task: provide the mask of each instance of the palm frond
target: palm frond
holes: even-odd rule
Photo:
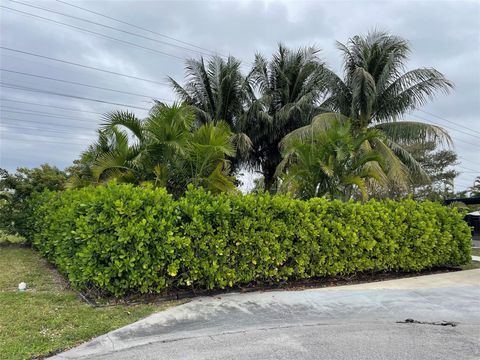
[[[92,173],[94,178],[97,182],[101,179],[109,180],[113,178],[121,176],[124,172],[132,170],[125,166],[126,159],[124,154],[115,151],[110,152],[99,155],[96,161],[92,167]]]
[[[294,140],[308,138],[312,136],[312,134],[320,132],[324,132],[334,126],[340,124],[344,124],[348,121],[347,117],[339,113],[331,113],[326,113],[320,114],[314,117],[311,124],[298,128],[289,133],[281,140],[279,144],[281,148],[288,146],[287,144]]]
[[[235,178],[227,175],[223,171],[223,166],[220,162],[215,168],[211,174],[205,179],[206,186],[208,190],[218,193],[221,192],[239,192],[235,185]]]
[[[387,145],[391,150],[401,161],[403,163],[409,174],[409,179],[410,179],[422,182],[429,182],[429,176],[425,171],[422,166],[412,155],[412,154],[399,144],[393,141],[394,140],[387,139],[386,142]]]
[[[397,77],[378,97],[376,116],[376,121],[385,120],[392,120],[408,111],[424,105],[435,96],[439,91],[448,94],[453,87],[453,83],[446,79],[444,75],[435,69],[419,68],[408,72]]]
[[[426,123],[411,121],[395,121],[397,122],[381,123],[372,127],[381,131],[392,141],[406,145],[417,144],[424,144],[433,142],[438,145],[445,145],[452,146],[452,139],[446,130],[439,126]]]
[[[354,72],[350,82],[352,90],[352,113],[358,113],[361,118],[369,119],[371,115],[374,104],[376,100],[376,87],[375,80],[370,73],[361,67],[357,67]],[[367,121],[364,126],[368,124]]]
[[[127,111],[116,111],[108,113],[104,116],[104,123],[102,124],[103,128],[107,130],[109,129],[121,127],[129,131],[140,141],[144,141],[143,125],[141,120],[137,118],[135,114],[131,112]]]
[[[238,157],[242,159],[246,159],[249,155],[252,149],[253,145],[253,144],[250,138],[245,133],[241,132],[237,133],[232,136],[232,142],[237,152]]]

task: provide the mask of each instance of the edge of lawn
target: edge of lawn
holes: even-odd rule
[[[182,303],[186,301],[172,301],[159,304],[122,304],[105,307],[93,307],[82,300],[75,291],[71,290],[63,277],[37,253],[29,247],[17,245],[0,245],[0,302],[2,310],[0,314],[0,358],[9,360],[47,357],[76,346],[95,337],[139,320],[151,314]],[[17,288],[20,282],[27,282],[28,290],[20,293]]]

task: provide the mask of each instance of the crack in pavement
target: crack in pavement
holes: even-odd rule
[[[110,340],[110,341],[112,345],[112,350],[115,351],[115,345],[114,341],[113,341],[108,333],[106,334],[105,334],[108,340]]]
[[[455,327],[459,324],[457,322],[447,321],[434,322],[430,322],[420,321],[409,318],[403,321],[399,321],[395,322],[397,323],[413,324],[411,323],[419,324],[434,325],[441,326],[450,326]]]

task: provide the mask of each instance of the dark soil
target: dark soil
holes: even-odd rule
[[[237,292],[243,293],[255,291],[290,291],[317,288],[332,287],[381,281],[405,278],[449,272],[460,271],[460,268],[444,267],[441,267],[417,272],[404,272],[400,271],[380,272],[366,272],[354,274],[346,276],[324,277],[299,280],[293,280],[278,282],[272,282],[254,283],[243,286],[237,286],[221,290],[190,289],[190,288],[174,289],[161,294],[131,294],[121,298],[109,297],[97,290],[91,289],[80,294],[83,300],[94,306],[109,306],[122,304],[127,305],[154,303],[183,299],[187,301],[192,298],[200,296],[213,296],[221,294]]]

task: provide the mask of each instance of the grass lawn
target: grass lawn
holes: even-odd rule
[[[468,264],[461,266],[462,271],[463,270],[467,270],[476,269],[480,268],[480,262],[471,260]],[[472,252],[471,254],[475,256],[480,256],[480,249],[473,249],[472,247]]]
[[[67,289],[63,278],[50,268],[46,262],[35,252],[29,248],[8,246],[0,247],[0,359],[27,359],[33,357],[41,357],[51,353],[72,347],[87,340],[140,319],[154,312],[160,311],[174,304],[154,305],[116,306],[101,308],[94,308],[81,301],[73,291]],[[17,287],[21,281],[27,282],[28,288],[27,292],[18,292]]]

